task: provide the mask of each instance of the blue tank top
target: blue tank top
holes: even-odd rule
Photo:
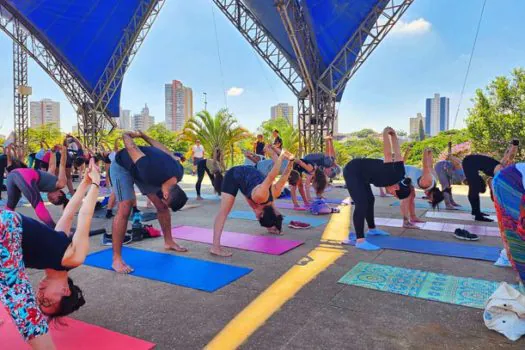
[[[254,167],[250,166],[237,166],[230,169],[230,171],[233,171],[233,176],[239,189],[243,195],[252,200],[251,196],[253,189],[264,182],[265,178],[263,174]],[[261,204],[265,204],[269,202],[273,201],[272,194],[270,190],[269,194],[268,201],[264,203],[258,203]]]
[[[64,232],[56,231],[50,227],[40,222],[20,214],[22,221],[22,244],[23,260],[26,267],[40,269],[68,270],[68,268],[62,266],[62,259],[68,247],[71,243],[71,238],[67,236]]]

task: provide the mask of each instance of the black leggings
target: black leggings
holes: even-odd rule
[[[206,164],[206,159],[203,159],[197,162],[197,174],[198,178],[196,184],[196,188],[197,196],[201,196],[201,186],[204,176],[205,172],[207,173],[209,177],[213,184],[214,179],[213,175],[207,167]]]
[[[479,173],[482,172],[490,177],[494,177],[494,170],[500,163],[489,157],[481,155],[471,155],[464,158],[462,163],[465,176],[469,186],[468,197],[472,210],[470,214],[477,216],[481,215],[480,200],[480,193],[484,193],[486,190],[486,185],[484,180]]]
[[[353,218],[353,224],[357,239],[364,238],[364,223],[367,222],[369,229],[375,229],[374,212],[375,199],[370,184],[366,182],[359,176],[357,171],[353,171],[352,167],[345,167],[344,176],[345,182],[351,198],[354,203]]]

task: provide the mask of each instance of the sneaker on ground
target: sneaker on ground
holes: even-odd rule
[[[102,237],[102,245],[107,246],[111,246],[112,244],[112,235],[110,234],[104,233]],[[124,245],[128,244],[132,242],[132,239],[131,235],[127,234],[124,236],[123,245]]]
[[[470,241],[475,241],[479,240],[479,237],[476,235],[469,232],[465,230],[459,228],[455,230],[454,235],[457,239],[465,240]]]
[[[311,227],[311,225],[310,224],[297,221],[291,221],[288,226],[291,228],[298,229],[307,229]]]

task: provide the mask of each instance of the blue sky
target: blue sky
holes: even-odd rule
[[[270,106],[279,102],[285,102],[296,105],[296,99],[287,88],[265,64],[210,0],[179,1],[170,0],[166,4],[126,75],[122,95],[122,107],[138,114],[146,102],[158,122],[164,121],[164,84],[176,78],[194,89],[194,110],[203,109],[203,91],[208,93],[208,109],[214,111],[225,106],[225,91],[233,87],[242,89],[242,95],[227,96],[227,106],[244,126],[253,131],[270,116]],[[339,131],[348,132],[367,127],[379,130],[388,124],[398,129],[408,130],[408,118],[419,112],[423,113],[425,100],[436,92],[450,98],[451,124],[453,122],[483,0],[416,0],[402,18],[401,23],[390,33],[355,75],[348,85],[339,109]],[[467,86],[456,126],[461,127],[475,89],[487,85],[496,75],[508,75],[514,67],[525,67],[525,0],[488,0]],[[12,44],[6,35],[0,34],[0,132],[5,134],[12,129]],[[70,131],[76,120],[73,110],[60,90],[35,63],[30,63],[30,83],[33,87],[33,100],[48,97],[61,102],[63,130]],[[219,62],[216,34],[218,38],[222,71]],[[216,31],[212,14],[215,13]]]

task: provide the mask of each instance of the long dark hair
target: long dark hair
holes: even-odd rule
[[[439,188],[435,187],[432,187],[428,192],[427,196],[431,197],[431,201],[430,202],[432,206],[433,209],[437,208],[439,205],[444,199],[444,194]]]
[[[223,179],[224,178],[221,172],[219,170],[217,173],[216,171],[213,175],[212,185],[216,194],[221,195]]]
[[[73,283],[72,279],[68,277],[68,284],[71,294],[68,296],[63,296],[60,301],[58,309],[54,313],[50,314],[46,314],[50,321],[56,320],[58,318],[66,316],[76,311],[85,304],[85,300],[82,292],[80,288]]]
[[[314,188],[316,192],[317,196],[321,196],[323,193],[325,189],[328,184],[327,176],[325,174],[322,168],[318,167],[314,170],[313,180],[312,181],[312,185]]]

